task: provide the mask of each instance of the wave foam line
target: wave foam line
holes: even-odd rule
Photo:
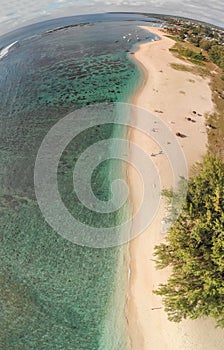
[[[4,57],[8,55],[10,48],[14,46],[18,41],[16,41],[14,42],[1,50],[0,53],[0,60]]]

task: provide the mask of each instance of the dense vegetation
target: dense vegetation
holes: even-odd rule
[[[224,46],[222,46],[214,45],[216,46],[212,46],[209,50],[209,55],[212,61],[220,67],[223,71],[224,73]]]
[[[197,47],[208,52],[208,55],[212,62],[218,65],[224,72],[224,45],[223,47],[224,39],[224,30],[207,25],[200,24],[196,22],[192,21],[186,21],[179,19],[173,19],[169,21],[172,26],[169,30],[170,33],[178,38],[178,41],[185,41],[189,42],[193,44]]]
[[[177,43],[174,47],[170,49],[171,52],[179,54],[178,55],[178,57],[183,57],[191,61],[192,63],[201,65],[201,62],[206,61],[207,61],[207,59],[205,55],[200,51],[196,50],[193,50],[185,45],[180,44],[182,43]]]
[[[166,284],[162,285],[155,293],[163,297],[166,311],[170,320],[178,322],[186,318],[196,319],[205,316],[209,316],[215,319],[218,326],[224,327],[224,166],[223,162],[213,156],[209,155],[205,159],[198,167],[198,174],[189,180],[189,188],[186,203],[180,216],[166,237],[166,241],[155,248],[155,253],[157,268],[162,269],[168,267],[172,267],[172,272]]]

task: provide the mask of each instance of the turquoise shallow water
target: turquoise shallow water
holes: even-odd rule
[[[103,249],[93,249],[77,246],[65,240],[52,230],[42,216],[35,199],[33,180],[33,172],[36,155],[42,140],[51,127],[61,118],[75,109],[91,104],[106,102],[126,101],[139,85],[141,78],[140,70],[127,58],[127,53],[138,40],[150,39],[149,34],[136,26],[142,22],[131,22],[119,17],[119,22],[112,20],[98,23],[99,18],[94,18],[94,23],[69,27],[54,31],[58,24],[49,22],[0,38],[0,48],[18,40],[18,42],[0,62],[0,116],[0,227],[1,253],[0,276],[1,293],[0,298],[1,310],[0,349],[71,349],[84,350],[105,349],[128,349],[129,345],[125,332],[125,317],[124,313],[126,273],[125,255],[126,247]],[[101,127],[92,128],[72,141],[62,155],[58,171],[58,183],[61,197],[73,215],[95,226],[99,225],[110,226],[124,218],[127,212],[128,203],[119,214],[103,215],[90,212],[80,203],[73,193],[72,170],[76,161],[83,150],[94,142],[127,132],[109,124]],[[102,163],[93,176],[93,191],[102,201],[110,198],[110,181],[117,175],[124,176],[124,165],[112,161]],[[60,25],[75,24],[69,19],[60,19]],[[89,16],[84,22],[90,22]]]

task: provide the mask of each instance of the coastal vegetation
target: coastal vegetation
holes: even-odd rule
[[[213,45],[208,51],[209,53],[209,55],[212,61],[216,64],[224,71],[224,46]]]
[[[170,49],[171,52],[178,53],[176,54],[182,58],[183,57],[184,57],[189,60],[193,63],[201,65],[201,62],[206,61],[207,61],[207,57],[205,56],[201,50],[200,51],[196,50],[188,45],[183,45],[179,43],[177,43],[174,47]]]
[[[173,38],[178,42],[182,42],[189,43],[193,44],[195,48],[199,48],[199,55],[195,58],[200,60],[200,56],[201,54],[201,59],[206,57],[203,53],[204,50],[207,54],[207,59],[208,57],[212,62],[216,64],[224,71],[224,30],[220,28],[197,22],[193,21],[189,21],[178,19],[170,19],[169,21],[170,27],[168,28],[168,32],[172,38]],[[194,58],[195,49],[193,52],[183,52],[183,56]]]
[[[217,321],[217,326],[224,327],[224,241],[224,163],[213,155],[209,155],[204,160],[202,164],[197,165],[197,175],[191,178],[188,185],[189,187],[186,202],[182,212],[178,219],[172,227],[166,238],[165,242],[155,247],[156,264],[158,269],[163,269],[167,267],[172,267],[172,272],[166,284],[161,285],[155,293],[163,297],[166,310],[171,321],[179,322],[183,319],[188,318],[194,319],[205,316],[213,317]]]
[[[215,28],[192,21],[169,19],[170,28],[168,30],[169,36],[177,41],[171,50],[175,55],[183,60],[183,64],[172,64],[173,69],[188,71],[210,79],[210,84],[215,111],[206,120],[208,135],[208,154],[201,163],[196,165],[193,170],[194,175],[190,179],[188,185],[188,192],[185,204],[180,215],[169,231],[164,242],[155,247],[155,261],[158,269],[170,268],[170,276],[166,284],[162,284],[154,293],[162,297],[169,320],[177,322],[187,318],[194,319],[208,316],[215,319],[217,326],[224,328],[224,200],[224,62],[224,31],[219,28]],[[176,196],[172,191],[166,191],[165,195],[170,199]],[[192,64],[185,65],[184,61]]]

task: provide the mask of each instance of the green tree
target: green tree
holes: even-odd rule
[[[204,39],[203,38],[200,42],[200,47],[206,51],[209,51],[211,49],[212,45],[212,41]]]
[[[209,316],[215,319],[218,326],[224,327],[224,164],[218,159],[213,156],[207,156],[202,164],[198,166],[199,174],[193,178],[189,180],[188,194],[185,205],[181,214],[176,222],[170,230],[168,234],[165,242],[155,247],[155,253],[157,268],[162,269],[167,267],[171,267],[172,272],[166,284],[160,285],[159,289],[155,291],[155,294],[162,296],[165,306],[166,311],[170,320],[177,322],[187,318],[195,319],[205,316]]]
[[[197,36],[190,36],[190,37],[189,41],[196,46],[199,47],[200,41],[200,36],[196,35]]]
[[[224,70],[224,46],[216,45],[214,45],[209,51],[209,55],[212,61]]]

